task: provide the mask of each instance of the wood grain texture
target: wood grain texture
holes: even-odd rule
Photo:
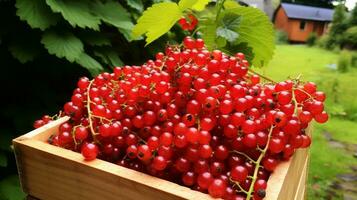
[[[122,199],[133,200],[139,199],[156,200],[161,199],[166,200],[193,199],[197,200],[212,199],[209,195],[192,190],[186,187],[139,172],[104,161],[98,159],[90,162],[83,161],[82,155],[75,152],[57,147],[46,143],[48,137],[57,131],[59,125],[69,119],[63,118],[36,130],[17,138],[13,141],[21,184],[24,191],[28,194],[34,197],[45,200],[92,200]],[[303,199],[304,195],[296,196],[296,191],[304,191],[305,187],[304,177],[303,173],[307,166],[307,150],[299,150],[290,161],[282,163],[272,175],[268,183],[267,196],[265,199],[271,200],[282,199]]]

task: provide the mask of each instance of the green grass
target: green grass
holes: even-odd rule
[[[333,139],[349,143],[353,143],[357,144],[357,122],[346,120],[349,119],[357,119],[357,88],[352,84],[357,84],[357,69],[352,69],[346,73],[340,73],[327,67],[329,65],[337,62],[338,54],[321,49],[302,45],[278,45],[273,59],[266,68],[255,70],[277,81],[285,80],[289,77],[295,78],[302,73],[302,80],[307,81],[313,81],[317,83],[320,90],[324,91],[328,98],[325,105],[326,108],[332,115],[328,123],[322,125],[316,124],[313,133],[313,143],[311,149],[311,158],[308,187],[308,199],[326,199],[326,190],[337,174],[350,172],[350,165],[357,165],[357,159],[354,158],[344,150],[332,148],[328,143],[323,134],[328,131],[331,134]],[[338,198],[342,200],[342,196]]]

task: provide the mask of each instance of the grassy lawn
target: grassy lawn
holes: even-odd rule
[[[312,48],[301,45],[278,45],[273,59],[266,68],[256,70],[272,78],[277,81],[281,81],[291,77],[296,77],[301,73],[304,81],[310,80],[317,83],[320,90],[326,92],[328,99],[326,103],[326,109],[335,115],[331,117],[328,123],[323,125],[316,124],[314,129],[313,144],[311,150],[311,158],[308,187],[308,199],[326,199],[326,187],[333,181],[337,174],[351,172],[350,165],[357,165],[357,159],[353,158],[351,154],[347,154],[345,150],[330,147],[324,136],[325,131],[332,135],[333,139],[344,142],[357,144],[357,122],[348,120],[346,116],[350,119],[357,119],[357,87],[352,86],[357,82],[357,69],[352,69],[347,73],[340,73],[335,70],[330,69],[326,66],[337,62],[338,54],[317,48]]]

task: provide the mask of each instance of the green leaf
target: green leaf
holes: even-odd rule
[[[233,0],[226,0],[224,3],[224,8],[229,9],[236,8],[240,7],[240,6],[237,1]]]
[[[17,39],[10,43],[8,49],[9,47],[10,52],[14,58],[15,58],[20,61],[19,62],[23,64],[30,61],[34,60],[40,53],[40,48],[39,43],[35,43],[38,41],[30,40],[26,41],[21,39]]]
[[[218,27],[216,32],[218,37],[219,36],[225,38],[226,40],[230,42],[234,42],[238,37],[239,35],[236,31],[238,30],[240,23],[241,20],[240,15],[233,13],[226,13],[219,21],[220,26]]]
[[[142,12],[144,8],[144,6],[141,0],[126,0],[126,1],[129,7],[130,6],[132,8],[133,8],[139,11],[140,12]]]
[[[43,44],[50,54],[55,55],[60,58],[65,58],[71,62],[72,62],[79,58],[84,51],[83,46],[83,44],[80,39],[79,39],[71,33],[69,32],[65,32],[61,33],[52,31],[45,31],[42,37],[41,43]]]
[[[103,33],[91,31],[84,31],[79,33],[79,37],[86,43],[93,46],[102,46],[111,45],[111,42]]]
[[[192,6],[196,4],[198,0],[180,0],[178,4],[181,10],[185,10],[194,7]]]
[[[25,21],[33,28],[38,28],[42,30],[44,30],[51,26],[51,25],[55,25],[58,21],[60,17],[56,14],[51,11],[50,7],[46,4],[44,0],[17,0],[15,6],[17,9],[16,13],[20,18],[21,20]]]
[[[137,37],[145,33],[147,37],[146,40],[146,45],[150,44],[150,43],[169,31],[180,18],[182,13],[178,5],[174,3],[170,2],[163,2],[165,3],[154,4],[152,7],[148,8],[138,20],[138,23],[134,26],[133,31],[133,36]]]
[[[0,152],[0,167],[6,167],[7,165],[7,156],[6,156],[5,152],[1,151]]]
[[[205,8],[211,0],[198,0],[192,7],[193,10],[200,11],[204,10]]]
[[[222,51],[226,52],[228,54],[233,55],[237,53],[238,52],[244,53],[245,57],[246,61],[247,60],[251,63],[254,58],[253,48],[249,47],[247,43],[244,42],[237,45],[232,45],[228,44],[227,46],[222,49]]]
[[[94,50],[94,54],[102,59],[102,61],[112,67],[120,66],[124,65],[123,64],[122,60],[121,60],[116,52],[112,49],[104,48],[102,48],[95,51]]]
[[[99,24],[101,23],[98,17],[92,14],[92,12],[89,5],[90,5],[90,1],[80,0],[46,0],[47,5],[49,5],[53,12],[61,13],[64,19],[68,21],[73,27],[77,26],[83,28],[89,27],[90,29],[99,30]]]
[[[202,38],[205,42],[206,47],[210,50],[211,50],[217,47],[216,44],[216,36],[217,38],[216,32],[217,26],[214,20],[213,20],[207,19],[209,20],[202,21],[200,26],[200,30],[202,34]]]
[[[272,58],[275,47],[275,36],[273,26],[266,14],[258,9],[250,7],[246,7],[240,6],[241,7],[226,10],[225,13],[233,13],[241,16],[241,22],[238,30],[239,37],[235,43],[235,44],[246,43],[253,49],[254,57],[252,60],[252,64],[256,67],[261,67],[267,65]]]
[[[98,1],[93,5],[92,9],[93,9],[95,13],[97,13],[101,20],[114,26],[118,28],[129,29],[129,30],[133,28],[133,22],[132,24],[130,13],[128,13],[126,9],[121,6],[122,5],[115,1],[106,1],[103,3],[99,1]]]
[[[83,53],[79,54],[81,55],[74,61],[77,63],[88,70],[91,74],[93,76],[97,75],[98,74],[103,71],[103,68],[100,63],[93,58],[91,57],[87,54],[83,52]]]
[[[228,41],[230,42],[234,42],[238,37],[239,36],[237,32],[234,31],[224,27],[218,27],[216,31],[216,35],[224,38]]]
[[[227,44],[227,40],[225,38],[219,37],[216,39],[216,43],[218,47],[218,48],[222,48],[226,46]]]
[[[12,175],[5,178],[0,181],[0,199],[5,200],[21,200],[25,199],[26,195],[22,192],[20,185],[19,180],[17,175]]]

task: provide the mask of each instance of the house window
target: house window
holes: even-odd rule
[[[300,30],[305,30],[306,22],[307,21],[300,21]]]

